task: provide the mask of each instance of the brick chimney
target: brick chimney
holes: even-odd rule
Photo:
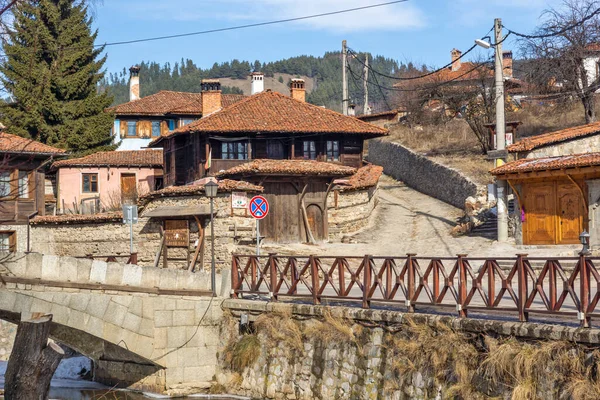
[[[451,52],[451,59],[452,63],[451,67],[451,71],[455,72],[461,69],[461,61],[460,56],[461,58],[462,53],[461,51],[457,49],[453,49]]]
[[[202,111],[203,117],[213,113],[221,109],[222,108],[221,95],[221,85],[219,79],[204,79],[201,81],[202,97]]]
[[[129,97],[129,101],[132,101],[140,99],[140,90],[139,77],[140,67],[136,65],[137,66],[133,66],[128,70],[130,70]]]
[[[513,56],[512,51],[503,51],[503,76],[506,78],[513,78]]]
[[[300,101],[305,102],[306,97],[305,82],[303,79],[299,79],[295,78],[291,80],[290,87],[290,91],[291,97],[295,99]]]
[[[251,95],[252,95],[263,92],[264,90],[264,74],[260,72],[253,72],[250,77],[251,77]]]
[[[348,105],[348,115],[351,116],[355,116],[356,114],[356,110],[355,112],[356,105],[352,103]]]

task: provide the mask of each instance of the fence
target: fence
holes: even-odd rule
[[[267,295],[273,302],[287,298],[320,304],[323,300],[360,303],[363,308],[370,308],[373,303],[405,307],[407,312],[414,312],[421,307],[454,307],[460,317],[467,317],[469,312],[508,313],[523,322],[528,321],[530,314],[560,315],[570,320],[577,320],[582,327],[590,327],[592,318],[597,316],[596,307],[600,298],[600,274],[593,262],[599,259],[583,256],[572,258],[530,258],[525,255],[509,258],[472,258],[462,255],[451,258],[425,258],[410,254],[405,257],[344,257],[282,256],[274,254],[265,257],[234,254],[232,262],[232,297],[239,298],[248,295]],[[531,264],[543,266],[537,272]]]

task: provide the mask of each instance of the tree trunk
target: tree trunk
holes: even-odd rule
[[[18,327],[12,352],[7,367],[5,378],[5,399],[10,400],[24,399],[39,400],[48,399],[51,379],[60,362],[64,355],[64,351],[56,344],[52,342],[48,343],[48,338],[52,319],[52,315],[42,315],[28,320],[21,320]]]
[[[591,123],[596,121],[595,104],[594,93],[593,92],[584,95],[581,99],[584,107],[585,113],[585,120],[587,124]]]

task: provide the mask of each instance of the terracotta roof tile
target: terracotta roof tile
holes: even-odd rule
[[[31,220],[31,224],[75,224],[98,223],[122,221],[123,217],[122,211],[116,212],[83,215],[79,214],[69,214],[53,216],[37,216]]]
[[[530,159],[522,159],[511,162],[490,171],[492,175],[514,174],[514,173],[565,169],[581,167],[600,166],[600,153],[585,153],[572,155],[556,157],[550,157]]]
[[[160,116],[169,114],[202,115],[202,94],[189,92],[161,91],[157,93],[134,101],[132,101],[108,108],[107,110],[113,112],[117,115],[137,115]],[[247,96],[232,94],[222,94],[222,106],[226,107],[245,98]]]
[[[397,109],[389,111],[377,112],[379,113],[366,114],[358,115],[357,118],[361,120],[367,120],[373,118],[381,117],[386,116],[395,116],[399,114],[399,113],[406,112],[406,108],[399,108],[401,109]]]
[[[355,168],[344,166],[338,164],[308,160],[281,160],[259,159],[222,171],[217,174],[218,177],[252,176],[259,175],[290,175],[313,176],[349,176],[356,172]]]
[[[335,182],[338,186],[340,190],[345,191],[357,190],[369,188],[375,186],[378,182],[383,172],[383,167],[370,164],[358,169],[357,172],[348,179],[341,180],[336,180]]]
[[[271,133],[297,133],[301,134],[324,133],[343,133],[376,136],[383,136],[388,134],[388,130],[371,125],[354,117],[345,116],[333,111],[291,98],[275,92],[266,91],[252,96],[192,123],[172,131],[161,137],[154,140],[150,145],[154,145],[166,137],[195,132],[218,133],[246,133],[250,132]]]
[[[407,80],[394,84],[394,87],[405,87],[431,85],[435,85],[440,83],[449,81],[458,82],[480,79],[484,76],[493,79],[494,73],[493,69],[483,67],[477,68],[478,63],[466,62],[462,62],[460,67],[454,72],[450,67],[443,69],[436,73],[419,79]]]
[[[583,137],[600,133],[600,122],[596,122],[587,125],[579,126],[565,129],[557,131],[536,136],[528,137],[523,139],[518,142],[507,147],[508,152],[515,152],[530,151],[537,148],[577,138]]]
[[[18,136],[3,132],[0,132],[0,152],[11,153],[20,153],[43,154],[63,154],[67,151],[57,148],[44,144],[40,142]]]
[[[189,185],[168,187],[160,190],[151,192],[139,197],[138,204],[142,206],[146,205],[152,199],[161,197],[182,196],[204,195],[204,184],[191,184]],[[242,191],[249,192],[262,192],[264,187],[256,185],[247,182],[227,179],[218,180],[219,189],[218,190],[222,192]]]
[[[123,167],[135,166],[136,167],[163,167],[163,155],[162,150],[151,149],[153,150],[110,151],[108,152],[99,152],[80,158],[71,159],[58,161],[53,164],[53,168],[70,167],[102,166]]]

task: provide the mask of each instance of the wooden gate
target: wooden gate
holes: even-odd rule
[[[307,217],[309,226],[313,235],[316,240],[323,240],[325,235],[324,234],[324,226],[323,213],[322,208],[315,204],[307,205]]]
[[[278,243],[293,242],[298,242],[300,237],[300,217],[298,205],[298,192],[296,188],[292,183],[286,182],[272,182],[268,183],[264,183],[264,196],[268,200],[270,208],[269,214],[260,223],[260,230],[262,235],[271,240]]]
[[[577,189],[572,183],[567,184],[558,184],[557,187],[558,218],[557,241],[558,244],[579,244],[579,236],[583,229],[583,206],[581,196]]]
[[[122,204],[135,204],[137,201],[137,183],[135,174],[121,174],[121,198]]]

